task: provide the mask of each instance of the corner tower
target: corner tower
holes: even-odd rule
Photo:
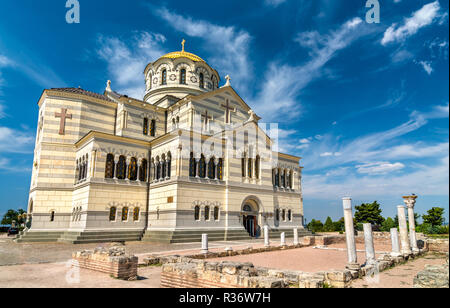
[[[216,90],[220,82],[220,77],[217,71],[211,67],[201,58],[194,54],[185,51],[185,40],[182,41],[182,50],[164,55],[156,61],[147,65],[144,72],[146,84],[146,88],[144,101],[166,108],[170,106],[173,100],[165,99],[169,96],[173,98],[180,99],[188,95],[197,95]]]

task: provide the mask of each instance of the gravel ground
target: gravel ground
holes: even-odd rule
[[[135,281],[125,281],[112,278],[106,274],[82,269],[76,269],[66,266],[66,263],[52,263],[48,264],[31,264],[12,266],[8,266],[0,268],[0,288],[160,288],[160,281],[161,267],[147,267],[138,269],[139,280]]]

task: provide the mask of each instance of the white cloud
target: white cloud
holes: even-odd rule
[[[419,64],[423,68],[428,75],[431,75],[432,71],[433,73],[432,63],[429,61],[420,61],[415,63]]]
[[[378,174],[385,174],[400,170],[406,167],[405,166],[404,164],[398,162],[393,164],[388,162],[375,162],[356,166],[358,173],[365,174],[371,174],[369,175]]]
[[[19,131],[6,127],[0,127],[0,153],[32,153],[34,144],[35,138],[32,134],[26,133]]]
[[[276,7],[280,5],[285,2],[287,1],[285,0],[265,0],[265,4],[269,6]]]
[[[362,20],[359,18],[354,18],[341,25],[338,29],[323,36],[316,32],[306,32],[298,34],[296,40],[303,47],[310,49],[310,59],[302,65],[297,66],[293,66],[276,61],[269,64],[268,68],[265,74],[265,81],[262,85],[262,89],[255,98],[252,99],[256,112],[267,121],[277,120],[280,117],[288,117],[292,118],[297,117],[301,114],[302,110],[301,106],[297,99],[300,91],[322,75],[324,66],[341,50],[346,48],[357,39],[366,33],[362,27]],[[289,115],[281,111],[283,110],[290,110]]]
[[[382,46],[392,42],[403,42],[406,38],[415,34],[422,28],[430,25],[440,16],[439,14],[440,6],[439,1],[436,1],[425,5],[420,9],[413,13],[411,17],[405,19],[403,25],[399,26],[397,24],[393,24],[385,31],[384,36],[381,42]]]
[[[175,29],[189,36],[201,39],[204,43],[204,49],[210,52],[211,57],[205,60],[216,69],[223,74],[228,74],[232,79],[232,85],[245,95],[249,95],[248,85],[252,80],[253,68],[249,56],[249,45],[251,41],[251,37],[249,33],[231,26],[223,26],[215,24],[202,20],[195,20],[191,18],[180,15],[170,11],[166,8],[156,10],[156,14]],[[190,48],[189,45],[186,45],[186,50],[195,53],[195,47]]]
[[[143,72],[147,64],[157,59],[166,53],[161,45],[166,41],[164,35],[145,32],[135,32],[127,42],[115,37],[106,37],[99,34],[98,41],[97,55],[108,64],[108,71],[111,76],[109,79],[113,80],[112,88],[118,92],[138,99],[142,99],[144,94],[145,88]]]

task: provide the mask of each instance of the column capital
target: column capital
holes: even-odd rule
[[[408,208],[414,208],[416,201],[416,199],[419,197],[415,195],[410,195],[412,196],[403,196],[404,202]]]

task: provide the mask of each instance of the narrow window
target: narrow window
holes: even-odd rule
[[[128,179],[132,181],[136,181],[137,179],[137,159],[133,157],[130,162],[128,169]]]
[[[218,163],[217,170],[217,177],[219,180],[223,180],[223,160],[224,159],[220,158]]]
[[[197,221],[201,220],[200,219],[200,207],[198,206],[196,206],[194,212],[194,219]]]
[[[279,181],[279,169],[276,169],[275,172],[275,186],[278,187],[280,186]]]
[[[136,207],[137,208],[134,208],[133,216],[133,220],[136,222],[137,221],[139,221],[140,213],[140,208]]]
[[[245,177],[245,158],[242,158],[241,161],[242,177]]]
[[[171,158],[171,154],[169,151],[167,158],[167,177],[170,178],[171,178],[171,169],[172,165],[171,167],[172,163]]]
[[[124,207],[122,210],[122,221],[127,221],[128,219],[128,215],[129,211],[128,207]]]
[[[139,176],[139,180],[143,182],[146,182],[147,180],[147,174],[148,164],[146,159],[143,159],[139,168],[140,168]]]
[[[203,90],[204,86],[204,74],[202,73],[200,73],[200,77],[199,75],[200,81],[199,85]]]
[[[180,84],[186,84],[186,69],[182,69],[180,73]]]
[[[51,213],[50,221],[53,222],[54,222],[55,218],[55,213],[53,210]]]
[[[204,155],[201,155],[201,158],[199,162],[199,175],[201,178],[205,178],[206,176],[206,161]]]
[[[144,118],[143,123],[143,133],[144,135],[148,135],[149,129],[149,122],[148,118]]]
[[[117,208],[115,207],[111,207],[110,210],[109,220],[111,221],[115,221],[116,220],[116,216]]]
[[[165,68],[162,72],[162,77],[161,75],[162,80],[161,84],[163,85],[167,85],[167,71]]]
[[[156,120],[151,120],[150,132],[150,136],[155,137],[156,135]]]
[[[255,175],[256,179],[260,179],[260,156],[257,156],[255,162]]]
[[[248,160],[248,177],[251,178],[253,177],[253,160],[254,159],[250,158]]]
[[[214,158],[211,158],[208,164],[208,178],[211,179],[215,179],[216,175],[215,160]]]
[[[289,186],[292,190],[293,188],[293,172],[291,169],[289,176]]]
[[[280,211],[277,207],[276,212],[275,217],[276,215],[275,219],[276,217],[276,221],[280,221]]]
[[[126,175],[126,160],[125,156],[120,156],[119,159],[119,161],[117,165],[117,178],[120,179],[125,179]]]
[[[219,207],[216,206],[214,209],[214,220],[217,221],[219,220]]]
[[[196,175],[196,158],[195,160],[194,155],[191,151],[190,157],[189,170],[189,176],[191,177],[195,177]]]
[[[167,174],[167,162],[164,156],[163,155],[163,159],[161,167],[161,178],[164,179],[166,178]]]
[[[204,218],[205,216],[205,221],[209,221],[210,219],[210,208],[211,207],[207,206],[205,208]]]
[[[285,221],[286,221],[286,211],[284,208],[282,211],[282,220]]]
[[[156,168],[156,178],[158,181],[161,177],[161,163],[158,161],[160,160],[158,160]]]
[[[288,210],[288,221],[292,221],[292,211],[290,210]]]
[[[105,178],[113,178],[114,176],[114,155],[112,154],[108,154],[107,156],[105,170]]]

